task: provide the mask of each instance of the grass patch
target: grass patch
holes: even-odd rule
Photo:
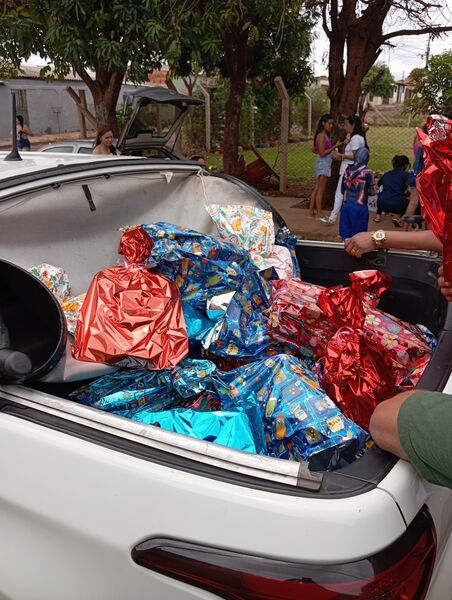
[[[413,163],[412,144],[415,131],[413,127],[370,126],[367,136],[371,156],[369,167],[379,174],[392,168],[391,161],[395,154],[406,154]],[[313,181],[315,155],[311,150],[312,142],[306,141],[289,145],[288,162],[288,178],[290,182],[301,181]],[[279,148],[272,147],[258,149],[268,162],[279,172]],[[217,170],[222,170],[222,155],[210,154],[208,160],[208,164]],[[247,164],[254,161],[256,157],[252,151],[245,151],[244,155]]]

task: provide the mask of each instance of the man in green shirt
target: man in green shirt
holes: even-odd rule
[[[392,398],[379,404],[372,415],[370,423],[370,433],[377,446],[411,462],[421,476],[429,482],[447,487],[452,489],[452,395],[436,392],[413,390],[408,392],[403,392]]]

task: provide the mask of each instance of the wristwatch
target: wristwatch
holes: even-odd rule
[[[384,246],[386,239],[386,234],[384,230],[380,229],[379,229],[372,234],[371,238],[374,243],[376,248],[381,248]]]

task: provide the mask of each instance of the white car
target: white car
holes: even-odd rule
[[[94,147],[94,140],[85,140],[64,140],[57,142],[50,143],[43,147],[39,149],[39,152],[52,153],[68,153],[87,154],[91,154]]]
[[[452,491],[423,482],[410,464],[373,447],[354,463],[330,472],[310,472],[306,464],[254,455],[145,425],[72,402],[67,396],[89,373],[66,352],[55,305],[25,284],[24,270],[42,261],[61,266],[70,274],[74,295],[86,290],[94,273],[117,262],[118,229],[125,224],[165,220],[215,235],[215,227],[205,211],[206,201],[268,207],[262,196],[240,181],[210,174],[197,164],[125,158],[91,160],[73,155],[56,159],[31,151],[22,162],[0,162],[0,307],[13,345],[32,356],[35,378],[24,384],[11,383],[4,377],[0,390],[0,598],[11,600],[169,600],[222,598],[240,600],[346,600],[450,600],[452,596]],[[438,291],[436,274],[440,260],[426,253],[376,251],[359,260],[346,255],[339,244],[300,241],[296,249],[304,280],[326,285],[346,282],[349,271],[376,267],[394,276],[394,284],[381,303],[383,309],[413,323],[423,323],[439,335],[439,343],[419,387],[452,392],[452,311]],[[284,225],[279,215],[274,214],[276,227]]]

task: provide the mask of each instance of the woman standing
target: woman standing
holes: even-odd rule
[[[91,154],[100,155],[116,155],[116,151],[113,145],[113,131],[107,127],[98,129],[96,140],[96,145]]]
[[[16,127],[17,141],[17,145],[20,150],[31,151],[31,145],[29,137],[33,135],[32,131],[29,128],[24,122],[24,119],[22,115],[16,115]]]
[[[331,167],[333,156],[333,151],[342,143],[340,142],[333,144],[330,138],[334,125],[334,118],[329,114],[325,114],[320,119],[314,136],[313,145],[313,152],[317,155],[314,168],[316,180],[315,186],[310,198],[310,202],[309,217],[318,219],[322,217],[322,202],[328,179],[331,174]]]
[[[344,124],[344,128],[346,135],[346,145],[343,153],[336,153],[334,158],[341,161],[339,173],[339,180],[336,188],[334,206],[332,211],[329,217],[323,217],[321,221],[328,224],[334,224],[340,212],[343,200],[342,185],[343,176],[348,165],[353,164],[356,152],[360,148],[364,147],[368,148],[361,120],[359,116],[355,115],[346,118]]]

